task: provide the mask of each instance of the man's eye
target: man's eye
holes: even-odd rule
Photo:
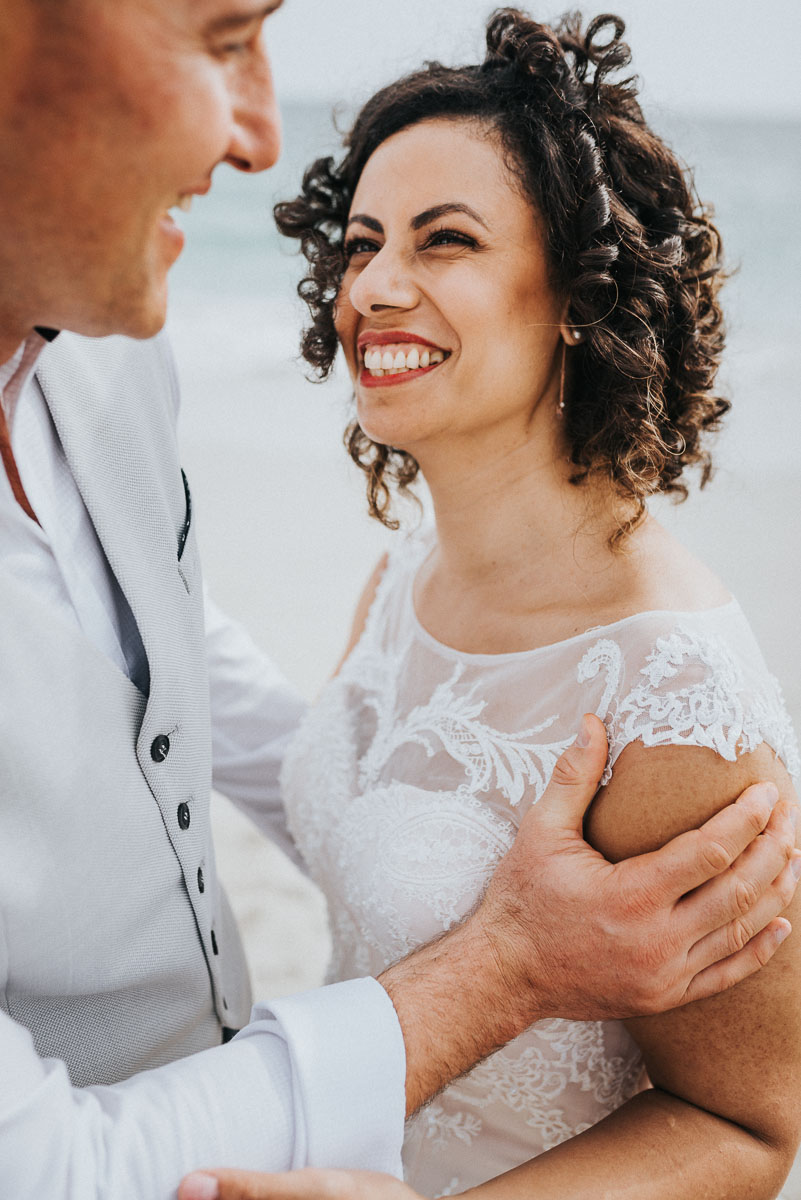
[[[264,23],[263,19],[259,18],[242,24],[238,29],[229,31],[227,39],[220,39],[216,44],[214,52],[219,58],[234,57],[245,55],[255,50],[258,45]]]
[[[252,48],[252,38],[246,41],[232,42],[221,45],[216,52],[220,57],[232,57],[245,54]]]
[[[344,247],[345,260],[349,261],[355,256],[363,254],[368,254],[377,252],[380,248],[374,240],[360,237],[358,238],[352,238],[345,242]]]

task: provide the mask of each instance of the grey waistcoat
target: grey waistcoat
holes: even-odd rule
[[[176,393],[170,360],[161,341],[141,343],[119,338],[92,340],[63,334],[45,352],[37,373],[67,457],[109,561],[137,621],[149,664],[150,690],[147,699],[80,631],[47,606],[30,586],[0,577],[0,1006],[31,1031],[40,1055],[64,1058],[74,1084],[108,1083],[220,1042],[222,1026],[238,1027],[249,1018],[249,985],[238,933],[217,881],[209,827],[210,735],[201,578],[192,523],[178,561],[188,513],[175,436]]]

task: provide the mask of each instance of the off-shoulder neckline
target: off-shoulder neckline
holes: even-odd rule
[[[477,664],[495,664],[527,659],[565,648],[591,637],[599,638],[632,623],[651,618],[669,618],[675,620],[706,618],[741,613],[739,602],[733,596],[723,603],[709,608],[699,609],[677,610],[666,608],[643,610],[620,618],[615,621],[590,627],[569,637],[528,649],[495,653],[489,652],[476,653],[460,650],[437,639],[424,627],[417,614],[414,601],[414,590],[419,571],[425,560],[427,553],[422,559],[416,554],[405,582],[405,601],[413,630],[419,639],[431,649],[443,656]],[[430,552],[431,546],[423,547]]]

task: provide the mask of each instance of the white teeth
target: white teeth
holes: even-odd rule
[[[190,212],[193,198],[191,194],[185,194],[180,197],[176,205],[182,212]]]
[[[414,346],[406,352],[400,348],[394,351],[376,346],[368,346],[363,349],[363,367],[373,375],[379,377],[385,374],[395,374],[422,369],[444,362],[448,353],[440,349],[421,348]]]

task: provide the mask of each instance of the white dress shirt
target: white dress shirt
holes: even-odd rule
[[[405,1050],[397,1018],[387,994],[375,980],[365,978],[254,1007],[252,1021],[233,1041],[110,1086],[74,1089],[62,1062],[38,1058],[28,1031],[0,1011],[0,1194],[20,1200],[169,1200],[182,1174],[205,1165],[277,1170],[307,1165],[360,1167],[399,1173],[404,1111]],[[146,657],[130,608],[110,568],[65,457],[42,392],[33,373],[45,340],[34,333],[10,361],[0,366],[0,395],[22,484],[40,523],[30,521],[16,501],[4,471],[0,470],[0,569],[35,582],[37,589],[145,692],[148,686]],[[206,612],[213,737],[214,782],[287,850],[297,857],[285,828],[278,787],[280,756],[303,707],[296,694],[241,630],[208,602]]]

